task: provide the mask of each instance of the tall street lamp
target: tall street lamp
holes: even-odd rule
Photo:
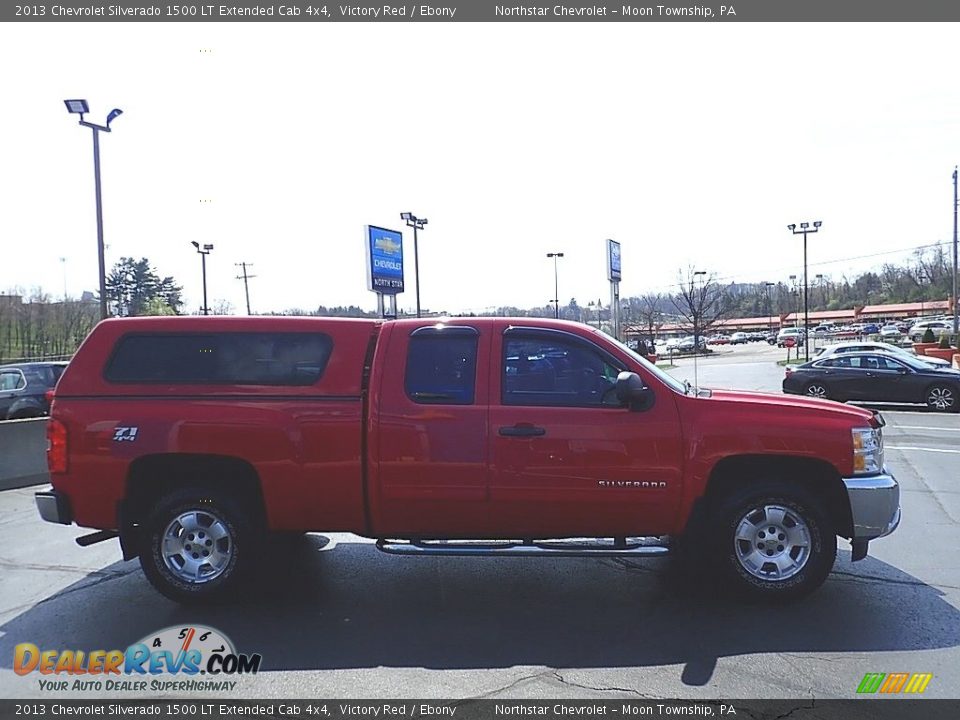
[[[769,329],[772,333],[773,328],[772,323],[772,307],[770,295],[770,288],[776,285],[772,282],[766,282],[764,283],[766,291],[767,307]]]
[[[953,173],[954,194],[953,203],[953,266],[952,289],[952,304],[951,313],[953,317],[953,334],[956,340],[958,336],[958,325],[960,325],[960,309],[958,301],[958,192],[958,171],[956,167]]]
[[[804,261],[804,274],[803,278],[804,296],[804,316],[805,320],[804,329],[805,358],[808,363],[810,359],[809,352],[809,339],[807,330],[809,325],[808,292],[807,234],[817,233],[822,224],[822,221],[816,221],[811,224],[807,222],[800,223],[799,230],[795,224],[788,225],[788,229],[795,235],[802,234],[804,239],[803,243]]]
[[[418,230],[422,230],[429,220],[423,218],[419,218],[409,212],[401,213],[401,219],[405,220],[407,227],[413,228],[414,232],[414,247],[415,275],[416,279],[415,284],[417,317],[421,318],[419,275],[418,254]]]
[[[923,284],[927,278],[926,274],[922,270],[917,272],[917,278],[920,291],[920,302],[921,306],[920,313],[921,320],[924,316],[925,311],[924,307],[925,301],[925,292]]]
[[[105,125],[100,125],[84,120],[84,115],[90,111],[86,99],[69,99],[64,101],[69,113],[74,114],[79,114],[79,125],[92,129],[93,139],[96,208],[98,244],[99,280],[100,300],[100,315],[102,320],[108,316],[107,307],[104,247],[101,190],[99,146],[99,132],[111,132],[110,125],[115,118],[122,114],[122,110],[116,108],[110,111],[106,119]]]
[[[555,278],[555,296],[554,300],[555,308],[555,318],[559,320],[559,306],[558,283],[557,259],[565,257],[563,252],[551,252],[546,254],[546,258],[553,258],[554,262]]]
[[[203,303],[202,315],[209,315],[209,309],[207,299],[206,264],[206,257],[214,247],[212,244],[204,244],[202,248],[197,241],[191,241],[191,243],[196,249],[201,256],[202,262]]]

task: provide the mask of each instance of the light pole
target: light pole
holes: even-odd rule
[[[111,132],[110,124],[117,117],[122,114],[122,110],[114,108],[107,116],[105,125],[100,125],[84,120],[84,115],[90,111],[86,99],[73,99],[64,101],[69,113],[80,115],[79,124],[92,129],[93,139],[96,209],[98,244],[100,307],[101,320],[108,316],[107,309],[105,268],[100,170],[99,147],[99,132]]]
[[[953,267],[952,290],[952,305],[951,312],[953,316],[953,334],[956,340],[958,336],[958,324],[960,324],[960,308],[958,308],[958,274],[958,172],[956,166],[953,175],[954,192],[953,207]]]
[[[799,326],[799,297],[797,285],[797,275],[790,275],[789,278],[791,282],[791,293],[795,296],[796,300],[794,304],[795,312],[795,326]]]
[[[769,330],[771,333],[773,329],[772,324],[772,307],[770,295],[770,288],[776,285],[772,282],[765,282],[767,305],[768,317]]]
[[[546,254],[546,258],[553,258],[554,262],[555,280],[555,296],[554,300],[555,308],[555,319],[559,319],[559,306],[558,283],[558,275],[557,260],[564,257],[564,252],[550,252]]]
[[[823,222],[818,220],[812,223],[812,229],[810,223],[806,222],[800,223],[799,231],[795,224],[788,225],[788,229],[795,235],[802,234],[804,239],[803,243],[804,263],[804,276],[803,280],[804,294],[804,334],[805,356],[806,363],[810,361],[809,350],[809,343],[808,330],[809,320],[808,297],[808,285],[807,274],[808,270],[807,253],[807,234],[817,233]]]
[[[416,282],[415,280],[416,303],[417,317],[421,318],[419,275],[418,254],[418,230],[422,230],[429,220],[423,218],[418,218],[408,211],[401,214],[401,219],[405,220],[407,227],[413,228],[414,232],[414,250],[415,272]]]
[[[925,311],[924,307],[925,301],[925,291],[923,283],[927,280],[927,276],[921,269],[917,274],[918,285],[920,292],[920,305],[921,303],[920,318],[922,319]]]
[[[698,364],[697,360],[700,348],[699,339],[700,328],[702,323],[703,293],[703,279],[707,275],[706,271],[694,271],[693,275],[695,283],[699,275],[700,280],[699,291],[697,295],[693,314],[694,324],[694,343],[693,350],[694,372],[694,385],[695,393],[699,393],[698,376]]]
[[[203,303],[202,315],[209,315],[209,309],[207,299],[206,264],[206,257],[214,247],[212,244],[204,244],[202,248],[197,241],[191,241],[191,243],[196,249],[201,256],[202,262]]]

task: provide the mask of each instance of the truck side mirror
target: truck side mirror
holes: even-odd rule
[[[617,398],[621,404],[633,411],[640,411],[648,409],[652,405],[653,393],[643,382],[641,378],[634,372],[625,371],[618,374],[615,389]]]

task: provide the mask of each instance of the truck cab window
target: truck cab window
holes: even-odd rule
[[[601,354],[580,343],[559,338],[518,338],[506,338],[502,382],[503,404],[511,405],[595,407],[620,405],[613,391],[620,368],[613,365]]]
[[[478,340],[476,336],[462,336],[444,337],[439,334],[410,337],[405,376],[405,390],[408,397],[416,403],[469,405],[474,403]]]

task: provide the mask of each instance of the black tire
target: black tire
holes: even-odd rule
[[[941,412],[955,412],[960,411],[960,397],[956,388],[946,384],[934,384],[927,389],[924,394],[924,402],[930,410]]]
[[[821,502],[797,484],[785,482],[769,482],[740,490],[719,504],[706,539],[706,548],[715,555],[713,566],[721,583],[737,594],[752,599],[775,602],[786,602],[798,599],[817,589],[829,575],[836,558],[837,538]],[[780,563],[787,567],[777,569]],[[770,533],[772,527],[779,532]],[[800,524],[790,524],[799,519]]]
[[[170,599],[185,604],[198,604],[222,601],[237,589],[253,569],[260,534],[249,520],[249,516],[241,505],[220,493],[199,488],[184,488],[164,496],[155,506],[145,521],[141,534],[140,563],[147,578],[156,589]],[[175,521],[195,512],[197,532],[191,535],[184,525]],[[185,581],[190,555],[199,567],[196,581]],[[164,536],[169,539],[167,558],[164,554]],[[205,565],[206,561],[218,558],[217,566]],[[185,563],[179,573],[175,569],[181,562]],[[176,555],[168,550],[172,545],[175,549]]]
[[[827,384],[820,382],[811,382],[806,385],[804,389],[804,395],[823,399],[831,399],[831,394]]]
[[[38,418],[42,416],[42,412],[35,409],[26,409],[24,410],[20,410],[12,414],[9,419],[16,420]]]

